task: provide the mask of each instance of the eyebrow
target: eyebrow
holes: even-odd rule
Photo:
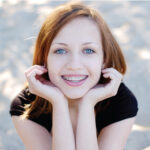
[[[97,43],[93,42],[86,42],[81,45],[95,44],[98,45]],[[56,44],[68,46],[67,45],[66,43],[58,42],[59,43],[54,43],[51,45]]]

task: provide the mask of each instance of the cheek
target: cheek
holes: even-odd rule
[[[50,80],[53,81],[55,79],[57,72],[57,71],[54,66],[55,65],[50,65],[53,63],[49,63],[47,67],[48,71],[48,75]]]
[[[96,83],[100,80],[101,76],[101,70],[102,68],[100,64],[99,63],[95,63],[95,64],[92,69],[92,77],[94,81],[94,84],[98,84]]]
[[[98,60],[100,59],[94,61],[88,64],[90,64],[90,66],[89,66],[91,71],[94,76],[98,76],[99,77],[101,73],[102,65],[102,63]]]
[[[48,69],[48,75],[51,82],[53,83],[55,79],[54,76],[55,78],[55,71],[54,73],[52,69]]]
[[[95,68],[94,73],[94,80],[96,84],[99,80],[101,76],[101,72],[100,68]]]
[[[51,63],[53,62],[49,63],[48,68],[48,74],[50,79],[53,84],[57,84],[59,82],[60,78],[60,74],[61,66],[57,63]]]

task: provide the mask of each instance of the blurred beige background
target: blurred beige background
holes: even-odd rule
[[[40,28],[45,18],[54,7],[60,4],[64,3],[64,1],[30,0],[0,0],[0,150],[23,150],[23,144],[16,132],[11,120],[9,113],[10,102],[22,87],[25,80],[24,72],[32,63],[33,45]],[[150,150],[150,79],[150,1],[83,1],[87,4],[99,9],[103,17],[108,24],[121,47],[127,61],[128,69],[124,79],[125,84],[130,88],[137,98],[139,106],[139,112],[131,133],[126,145],[126,150]]]

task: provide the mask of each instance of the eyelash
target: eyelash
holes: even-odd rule
[[[93,52],[89,54],[92,54],[96,52],[95,51],[89,48],[83,50],[91,50]],[[56,53],[60,50],[65,50],[63,49],[58,49],[53,53],[59,54],[61,53]],[[90,53],[86,53],[88,54]]]

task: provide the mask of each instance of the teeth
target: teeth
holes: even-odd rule
[[[83,77],[67,77],[63,76],[64,79],[72,81],[72,80],[77,81],[85,79],[87,76]]]

